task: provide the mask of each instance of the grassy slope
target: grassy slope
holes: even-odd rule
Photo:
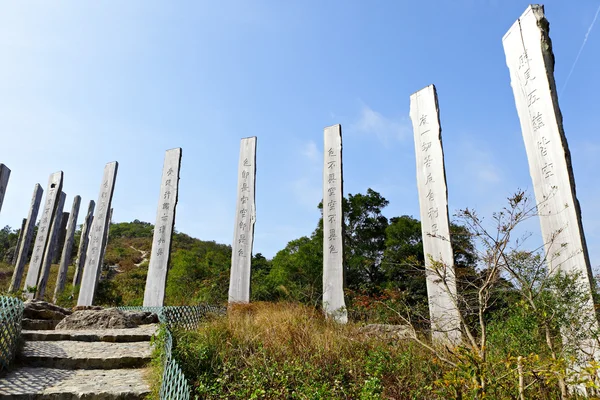
[[[245,399],[256,398],[279,399],[285,398],[312,399],[442,398],[435,393],[433,382],[441,378],[444,371],[429,355],[412,342],[369,338],[360,333],[356,324],[342,326],[326,320],[311,307],[288,303],[255,303],[231,309],[228,316],[214,319],[195,331],[180,331],[175,333],[176,344],[175,355],[181,364],[186,376],[191,378],[195,393],[201,398],[234,398]]]

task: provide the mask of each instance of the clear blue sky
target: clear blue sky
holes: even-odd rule
[[[183,155],[176,229],[201,239],[232,243],[240,138],[258,136],[256,252],[271,257],[290,240],[312,233],[320,214],[323,127],[337,123],[343,124],[345,192],[355,194],[373,187],[390,201],[386,216],[419,215],[412,130],[408,115],[410,94],[433,82],[438,88],[445,150],[450,212],[469,206],[486,215],[503,206],[507,197],[518,188],[532,187],[501,41],[503,35],[529,5],[523,1],[477,0],[429,1],[145,1],[0,1],[0,161],[12,169],[0,223],[17,227],[26,215],[35,182],[46,186],[49,173],[64,170],[68,209],[74,195],[82,195],[82,209],[97,196],[104,164],[116,160],[120,163],[114,198],[114,221],[138,219],[154,223],[164,151],[182,146]],[[600,264],[600,224],[598,172],[600,168],[600,25],[592,29],[585,48],[560,99],[593,267]],[[556,81],[562,89],[597,10],[600,0],[545,2],[556,58]],[[530,229],[539,236],[537,221]]]

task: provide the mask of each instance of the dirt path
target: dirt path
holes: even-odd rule
[[[130,245],[130,249],[131,248],[136,251],[140,252],[142,257],[142,261],[140,263],[134,264],[137,268],[138,267],[143,263],[148,261],[147,254],[148,256],[148,251],[143,251],[136,248]]]

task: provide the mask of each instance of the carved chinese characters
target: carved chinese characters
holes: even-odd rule
[[[16,292],[21,286],[22,275],[29,251],[40,204],[42,199],[43,191],[42,187],[38,184],[35,184],[29,212],[25,226],[22,235],[23,237],[20,243],[19,250],[11,283],[9,290],[9,292]]]
[[[182,151],[181,147],[166,151],[163,169],[156,221],[153,238],[151,254],[144,296],[143,306],[163,306],[164,302],[168,265],[170,257],[171,240],[175,221],[175,214],[178,197],[178,188]]]
[[[456,283],[454,269],[454,259],[450,241],[446,180],[436,89],[431,85],[411,95],[410,101],[410,116],[412,121],[415,141],[417,176],[423,244],[425,257],[426,279],[433,341],[457,344],[461,341],[460,321],[456,301]]]
[[[66,281],[68,267],[71,261],[71,256],[78,216],[81,199],[81,196],[75,196],[69,217],[66,232],[65,240],[61,256],[59,269],[56,283],[53,301],[56,302],[58,296],[64,289]]]
[[[544,15],[543,6],[531,5],[504,36],[503,43],[512,86],[528,159],[536,199],[548,266],[552,273],[559,271],[580,274],[582,287],[589,295],[588,313],[594,317],[589,329],[597,329],[597,321],[593,308],[591,285],[591,270],[581,220],[580,208],[576,197],[575,184],[566,137],[563,130],[561,113],[559,108],[554,77],[554,57],[552,51],[552,44],[548,35],[548,23]],[[581,345],[585,353],[591,354],[595,352],[592,338]]]
[[[256,137],[241,139],[238,178],[237,202],[232,250],[232,261],[230,277],[229,296],[229,303],[242,302],[250,302],[250,286],[251,264],[254,233],[254,226],[256,217],[255,206],[256,149],[257,141]]]
[[[66,197],[66,193],[61,192],[58,203],[56,212],[51,226],[51,230],[41,267],[40,276],[38,280],[36,293],[35,294],[35,299],[43,299],[45,291],[56,246],[60,232],[63,216],[64,218],[63,210]]]
[[[91,227],[93,219],[93,215],[95,206],[95,202],[92,200],[90,200],[87,213],[81,231],[80,242],[78,250],[77,257],[75,264],[75,270],[73,282],[73,289],[81,283],[81,279],[84,265],[85,265],[85,260],[89,238],[89,234]]]
[[[343,290],[344,286],[343,243],[343,216],[342,209],[343,187],[342,152],[342,139],[341,124],[325,127],[324,134],[323,199],[323,308],[326,314],[341,323],[346,323],[348,319]]]
[[[60,171],[50,176],[46,193],[46,197],[42,206],[42,213],[38,228],[33,251],[30,262],[27,275],[25,280],[24,289],[28,298],[33,298],[34,292],[37,285],[42,263],[46,249],[50,241],[51,225],[55,217],[59,198],[62,192],[63,178],[63,172]]]
[[[9,168],[4,165],[5,164],[0,163],[0,210],[1,212],[3,202],[11,171]]]
[[[84,306],[88,306],[93,304],[96,289],[97,279],[101,266],[101,256],[105,245],[104,241],[105,233],[108,228],[108,222],[118,165],[117,161],[106,164],[104,171],[97,204],[96,216],[94,217],[90,232],[88,245],[80,290],[77,305]]]

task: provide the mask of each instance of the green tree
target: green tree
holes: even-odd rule
[[[383,269],[387,287],[392,288],[396,288],[408,292],[412,302],[421,301],[426,301],[427,297],[424,269],[424,259],[421,226],[420,222],[412,217],[404,215],[404,216],[392,218],[390,223],[386,230],[386,236]]]
[[[5,257],[9,254],[12,258],[11,250],[13,253],[18,239],[19,230],[13,230],[10,226],[6,225],[3,229],[0,230],[0,261],[4,261]]]
[[[384,275],[382,269],[386,240],[385,232],[388,226],[388,219],[382,215],[382,210],[390,203],[377,192],[369,188],[365,194],[348,195],[343,204],[344,222],[346,273],[346,283],[349,288],[373,292],[384,282]]]
[[[303,237],[289,242],[285,248],[277,253],[271,263],[271,269],[261,285],[256,284],[253,293],[253,298],[257,300],[270,300],[283,299],[294,300],[312,304],[318,304],[322,295],[322,258],[323,254],[322,243],[322,229],[318,229],[309,237]]]

